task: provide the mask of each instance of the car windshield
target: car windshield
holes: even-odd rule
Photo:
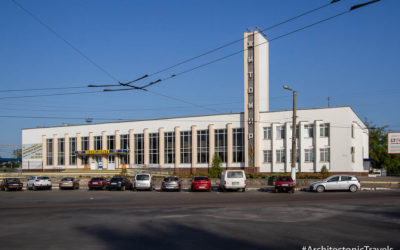
[[[61,182],[62,181],[72,181],[75,179],[71,177],[65,177],[67,178],[62,178]]]
[[[176,177],[165,177],[164,180],[165,181],[167,182],[172,181],[178,181],[178,178]]]
[[[150,178],[150,176],[148,175],[137,175],[136,178],[136,180],[149,180]]]
[[[228,178],[243,178],[243,172],[241,171],[230,171],[232,172],[228,172],[227,175]]]
[[[50,178],[46,176],[41,176],[36,179],[43,180],[47,180]]]
[[[93,178],[90,180],[95,181],[102,181],[104,179],[102,178]]]
[[[19,182],[21,181],[17,178],[7,178],[6,181],[9,182]]]
[[[282,176],[277,178],[279,179],[277,180],[287,182],[289,181],[292,181],[292,178],[290,177],[284,176]]]
[[[123,180],[123,178],[113,178],[109,181],[114,182],[118,182]]]
[[[208,177],[194,177],[194,181],[208,181],[209,180]]]

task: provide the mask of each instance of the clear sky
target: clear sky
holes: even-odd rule
[[[151,93],[141,91],[103,92],[58,96],[14,98],[9,97],[85,92],[102,90],[90,88],[11,92],[4,91],[38,88],[84,87],[90,84],[100,84],[131,81],[145,74],[150,74],[242,37],[247,28],[265,28],[330,2],[330,0],[311,1],[287,0],[221,0],[181,1],[75,0],[15,0],[36,16],[108,73],[101,70],[88,61],[15,4],[12,0],[1,0],[0,5],[0,120],[0,156],[6,157],[6,144],[21,144],[21,129],[42,126],[57,126],[63,123],[84,124],[86,118],[93,118],[95,123],[119,119],[132,120],[236,112],[243,112],[243,53],[198,69],[150,87]],[[378,126],[387,125],[391,131],[400,131],[399,105],[400,43],[400,0],[384,0],[277,40],[270,42],[270,110],[289,110],[292,104],[291,93],[281,87],[286,83],[298,92],[298,108],[327,107],[330,96],[330,106],[351,106],[362,119],[366,118]],[[341,0],[341,1],[297,20],[267,31],[267,38],[271,39],[347,10],[350,6],[369,1]],[[159,74],[139,83],[140,85],[178,73],[242,49],[244,42],[239,42],[227,48]],[[18,116],[13,118],[3,116]]]

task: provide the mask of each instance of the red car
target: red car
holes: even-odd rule
[[[107,180],[105,178],[101,177],[94,177],[88,182],[88,186],[89,190],[96,189],[103,189],[103,191],[106,187]]]
[[[211,191],[211,182],[209,178],[205,176],[198,176],[193,178],[191,187],[191,191]]]
[[[287,191],[293,193],[294,193],[295,188],[295,184],[293,180],[290,176],[279,176],[276,178],[275,185],[275,192]]]

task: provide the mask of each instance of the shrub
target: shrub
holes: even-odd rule
[[[329,176],[329,172],[326,166],[324,164],[321,169],[321,175],[325,177],[323,178],[327,178]]]
[[[222,161],[221,157],[217,154],[215,154],[212,161],[212,167],[210,168],[209,175],[212,178],[220,178],[221,174],[223,170],[220,165],[221,165]]]

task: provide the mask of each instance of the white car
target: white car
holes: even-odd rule
[[[40,189],[47,189],[51,190],[52,188],[52,183],[50,177],[46,176],[33,176],[29,179],[28,180],[27,185],[27,189],[35,190]]]
[[[352,175],[336,175],[328,178],[322,181],[313,183],[310,186],[310,191],[324,192],[326,190],[348,190],[352,192],[355,192],[362,187],[357,177]]]
[[[143,173],[141,174],[137,174],[135,175],[134,184],[134,189],[137,190],[148,190],[153,191],[152,178],[151,174]]]
[[[222,191],[228,190],[240,190],[245,193],[246,185],[246,176],[244,170],[226,170],[222,172],[221,176],[219,189]]]

